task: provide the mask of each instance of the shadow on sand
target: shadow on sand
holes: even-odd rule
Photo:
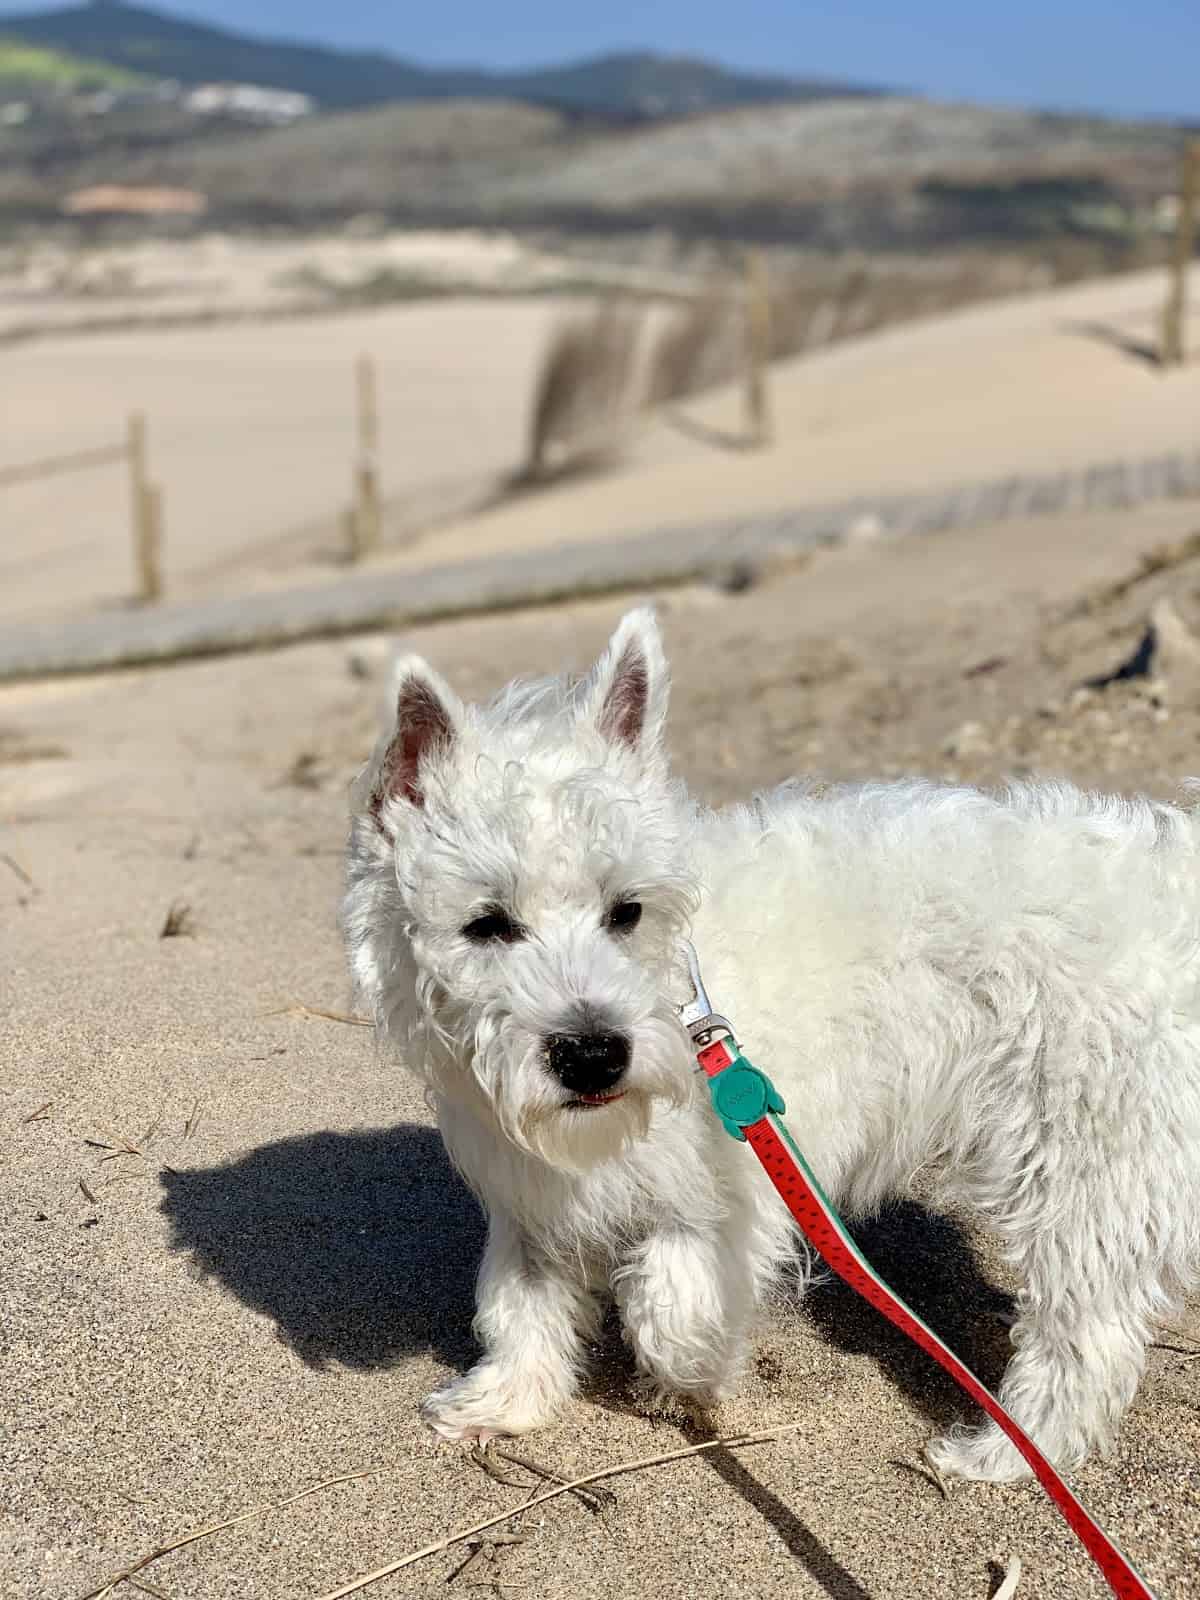
[[[301,1136],[260,1147],[233,1162],[211,1168],[163,1172],[163,1211],[171,1222],[173,1247],[190,1251],[203,1275],[214,1277],[246,1304],[274,1319],[281,1339],[313,1367],[336,1361],[360,1370],[385,1367],[414,1352],[432,1352],[454,1368],[466,1368],[475,1354],[471,1331],[474,1275],[485,1235],[479,1208],[452,1169],[436,1129],[401,1123],[394,1128]]]
[[[308,1135],[269,1144],[223,1166],[161,1174],[174,1248],[190,1251],[200,1270],[276,1323],[281,1338],[314,1368],[336,1361],[358,1369],[383,1368],[414,1352],[430,1352],[463,1371],[476,1354],[471,1331],[474,1274],[485,1234],[479,1209],[451,1168],[436,1129],[402,1123],[390,1129]],[[983,1277],[966,1233],[957,1224],[914,1203],[903,1203],[854,1231],[864,1254],[909,1303],[993,1387],[1007,1359],[1007,1334],[1000,1319],[1012,1302]],[[810,1288],[806,1313],[837,1349],[872,1356],[907,1398],[938,1428],[970,1412],[969,1404],[940,1369],[839,1281],[827,1278]],[[872,1600],[869,1594],[806,1524],[755,1475],[752,1463],[719,1449],[706,1457],[710,1469],[763,1517],[832,1600]],[[615,1316],[608,1316],[585,1392],[595,1403],[627,1412],[631,1368]]]
[[[1112,325],[1091,321],[1072,321],[1061,324],[1064,332],[1104,344],[1126,356],[1157,369],[1162,366],[1162,355],[1159,347],[1148,339],[1140,338]]]

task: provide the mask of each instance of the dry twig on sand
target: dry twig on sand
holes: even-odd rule
[[[496,1457],[531,1474],[535,1480],[531,1493],[536,1494],[538,1482],[560,1484],[569,1482],[562,1475],[527,1456],[499,1448],[493,1440],[483,1447],[474,1444],[467,1453],[470,1460],[494,1480],[511,1487],[529,1489],[529,1485],[500,1471],[495,1462]],[[616,1497],[607,1487],[597,1489],[577,1487],[574,1491],[575,1496],[591,1513],[596,1514],[615,1503]]]
[[[161,939],[177,937],[190,937],[195,935],[195,921],[192,907],[184,901],[175,901],[169,908],[159,935]]]
[[[327,1595],[321,1600],[334,1600],[364,1588],[401,1569],[457,1544],[469,1541],[531,1508],[604,1479],[672,1462],[720,1448],[734,1449],[775,1440],[782,1434],[797,1431],[803,1424],[795,1421],[757,1434],[741,1434],[718,1438],[667,1453],[616,1464],[554,1487],[471,1527],[457,1531]],[[389,1463],[379,1463],[319,1482],[282,1500],[257,1506],[224,1521],[205,1525],[165,1542],[84,1593],[78,1600],[106,1600],[119,1586],[135,1579],[145,1568],[173,1551],[267,1514],[282,1511],[315,1493],[388,1470]],[[492,1539],[492,1544],[508,1541]]]
[[[1200,1339],[1188,1332],[1178,1328],[1168,1328],[1164,1330],[1170,1337],[1181,1339],[1194,1348],[1189,1350],[1160,1340],[1152,1343],[1151,1348],[1178,1354],[1184,1357],[1182,1364],[1188,1364],[1193,1361],[1200,1360]]]
[[[558,1485],[535,1496],[518,1508],[509,1508],[479,1523],[424,1546],[372,1572],[320,1597],[320,1600],[340,1600],[430,1556],[441,1553],[455,1544],[466,1542],[515,1516],[564,1495],[605,1479],[670,1463],[717,1449],[734,1449],[773,1441],[784,1433],[795,1431],[804,1424],[798,1422],[782,1425],[760,1433],[733,1435],[714,1439],[666,1453],[614,1465]]]
[[[165,1591],[134,1577],[130,1577],[127,1581],[133,1587],[160,1600],[173,1600]]]
[[[379,1463],[372,1466],[324,1480],[280,1501],[260,1505],[225,1521],[203,1526],[162,1544],[80,1596],[78,1600],[104,1600],[122,1584],[130,1581],[153,1562],[182,1547],[274,1511],[281,1511],[305,1498],[322,1490],[376,1474],[387,1469],[388,1463]]]
[[[267,1012],[265,1016],[286,1016],[305,1017],[358,1026],[374,1027],[373,1020],[369,1018],[307,1005],[301,1002],[296,1003]]]
[[[993,1596],[991,1600],[1012,1600],[1021,1576],[1022,1567],[1019,1557],[1013,1556],[1008,1561],[1002,1583]]]
[[[22,1119],[22,1125],[44,1120],[49,1120],[49,1113],[54,1103],[50,1101],[41,1105]]]
[[[0,861],[10,868],[13,873],[32,891],[36,893],[37,886],[29,872],[21,865],[17,859],[7,852],[0,852]]]
[[[145,1159],[145,1153],[141,1146],[141,1141],[136,1142],[121,1134],[102,1128],[98,1130],[107,1142],[87,1138],[83,1141],[94,1148],[106,1150],[107,1154],[101,1157],[101,1164],[125,1156],[132,1156]],[[148,1133],[155,1131],[153,1125]]]

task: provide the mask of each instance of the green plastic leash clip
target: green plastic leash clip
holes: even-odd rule
[[[767,1075],[747,1060],[740,1051],[729,1064],[707,1082],[714,1110],[729,1135],[744,1142],[746,1137],[745,1129],[760,1121],[769,1113],[782,1116],[786,1109],[784,1101]]]

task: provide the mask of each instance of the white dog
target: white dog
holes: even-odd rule
[[[1064,1467],[1107,1445],[1136,1390],[1153,1324],[1178,1305],[1200,1265],[1200,824],[1179,808],[1083,794],[1063,784],[1019,787],[1002,796],[917,782],[816,791],[791,786],[726,812],[701,809],[668,774],[663,738],[669,677],[652,613],[628,614],[588,680],[514,685],[488,707],[465,706],[426,664],[410,657],[396,666],[394,720],[356,790],[344,919],[354,977],[382,1032],[428,1086],[449,1155],[485,1205],[490,1229],[478,1283],[479,1364],[426,1401],[425,1419],[447,1439],[521,1433],[549,1422],[574,1392],[601,1296],[614,1295],[639,1368],[650,1388],[708,1406],[734,1391],[757,1305],[797,1256],[793,1224],[748,1148],[727,1137],[713,1112],[674,1009],[688,995],[680,941],[695,940],[710,995],[786,1100],[789,1125],[829,1196],[856,1214],[871,1211],[929,1165],[940,1173],[944,1198],[968,1204],[999,1236],[1023,1283],[1002,1401],[1044,1450]],[[930,1457],[945,1472],[1002,1481],[1028,1469],[990,1422],[931,1444]]]

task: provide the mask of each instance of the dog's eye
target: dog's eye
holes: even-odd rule
[[[474,919],[462,928],[462,935],[472,942],[481,944],[495,942],[510,943],[518,941],[524,937],[524,930],[502,910],[492,910]]]
[[[642,904],[634,900],[623,900],[614,905],[609,912],[607,921],[610,929],[617,930],[629,930],[637,926],[642,916]]]

